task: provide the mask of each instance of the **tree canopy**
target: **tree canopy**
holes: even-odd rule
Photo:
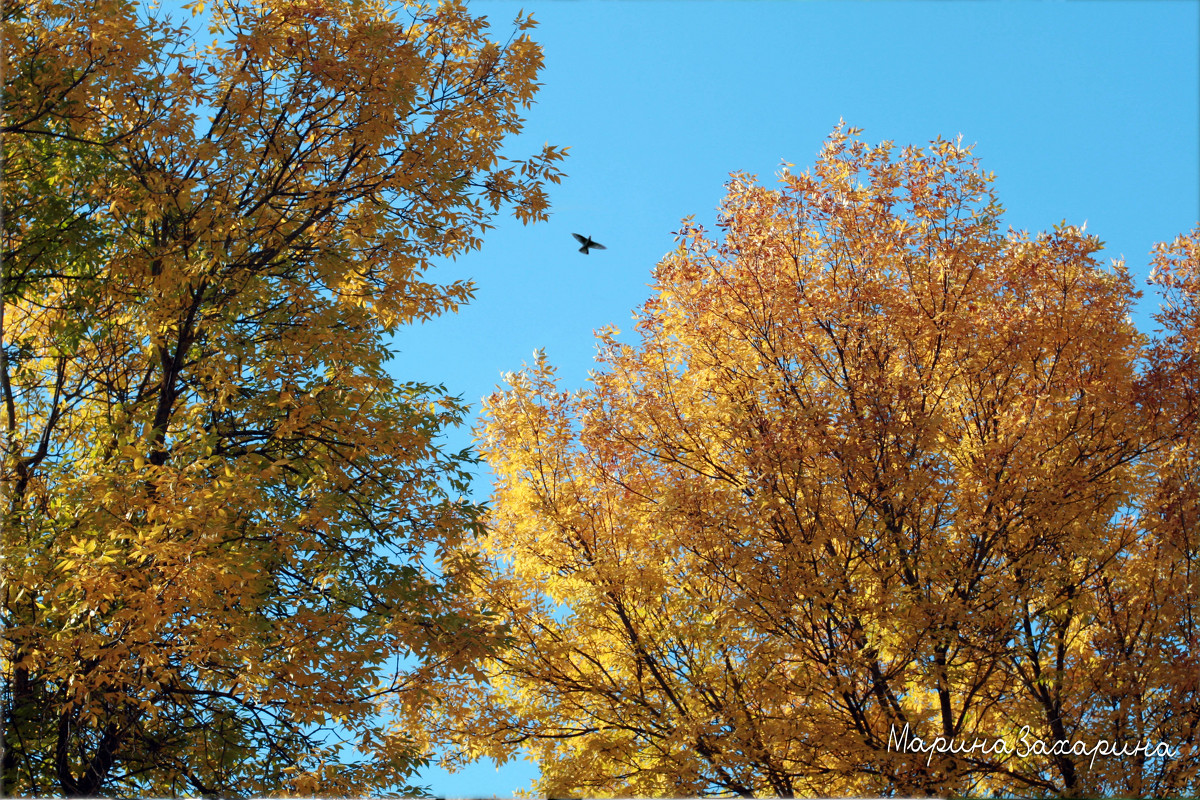
[[[1123,263],[1102,264],[1098,238],[1068,224],[1035,236],[1001,228],[1002,209],[969,149],[940,139],[924,149],[869,146],[839,127],[810,172],[783,171],[778,190],[735,174],[721,209],[719,240],[689,221],[654,273],[653,294],[636,315],[635,342],[602,331],[598,369],[585,391],[562,391],[544,355],[490,398],[480,430],[481,451],[497,477],[481,550],[492,562],[476,591],[512,625],[509,645],[485,665],[486,682],[458,681],[431,722],[463,757],[508,757],[526,747],[542,768],[537,789],[549,796],[982,794],[1066,796],[1196,794],[1200,715],[1197,586],[1198,230],[1156,250],[1154,281],[1168,291],[1163,335],[1151,341],[1130,319],[1137,292]]]
[[[478,507],[464,499],[467,454],[446,452],[439,434],[462,419],[464,407],[440,387],[400,382],[386,373],[387,336],[404,323],[451,311],[471,297],[470,283],[437,284],[424,277],[432,262],[478,247],[493,215],[506,207],[524,221],[543,220],[562,151],[550,146],[526,161],[501,159],[500,146],[520,130],[542,60],[524,16],[503,45],[460,3],[390,5],[378,0],[217,0],[208,37],[128,0],[16,0],[4,4],[3,310],[0,319],[0,417],[3,421],[3,556],[4,790],[9,796],[371,794],[402,791],[422,752],[388,709],[425,703],[438,676],[467,670],[495,637],[495,620],[475,610],[461,588],[477,563],[461,546],[477,529]]]

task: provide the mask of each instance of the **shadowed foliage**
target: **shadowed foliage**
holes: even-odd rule
[[[494,620],[473,610],[461,588],[477,564],[460,547],[477,529],[478,508],[462,499],[468,455],[444,452],[439,437],[465,410],[439,387],[397,382],[386,374],[386,337],[403,324],[453,310],[472,296],[470,283],[439,285],[422,277],[432,261],[476,248],[494,213],[508,206],[522,221],[542,220],[561,151],[549,147],[526,162],[503,161],[497,149],[520,129],[542,59],[522,17],[505,45],[488,40],[485,23],[458,4],[388,6],[375,0],[224,0],[213,5],[208,38],[124,0],[16,0],[4,4],[4,233],[0,419],[3,427],[3,791],[8,795],[230,796],[379,794],[401,790],[423,753],[408,732],[388,722],[393,703],[422,704],[440,676],[467,670],[494,640]]]

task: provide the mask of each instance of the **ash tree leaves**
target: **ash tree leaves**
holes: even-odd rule
[[[462,4],[388,6],[380,2],[219,2],[207,37],[123,0],[70,3],[31,1],[5,5],[3,339],[0,355],[3,431],[4,788],[9,794],[134,795],[380,794],[400,790],[423,758],[420,740],[389,720],[391,707],[428,703],[439,677],[468,669],[497,636],[496,619],[477,610],[462,589],[479,564],[460,545],[477,531],[478,507],[464,500],[468,455],[444,452],[439,432],[461,421],[466,409],[439,387],[399,383],[387,375],[385,336],[404,323],[451,311],[472,296],[470,283],[436,284],[423,277],[432,260],[476,248],[493,215],[506,207],[524,221],[543,220],[562,151],[549,147],[526,161],[503,161],[497,153],[535,93],[541,51],[523,32],[498,45]]]
[[[503,611],[513,638],[484,667],[488,681],[448,683],[445,701],[427,721],[464,757],[508,757],[527,747],[542,767],[538,790],[550,796],[985,794],[1090,796],[1194,794],[1197,788],[1196,480],[1196,233],[1158,251],[1155,280],[1169,289],[1164,338],[1149,341],[1129,319],[1136,292],[1123,264],[1102,265],[1098,239],[1068,225],[1033,237],[999,228],[1002,209],[968,150],[940,139],[925,149],[868,146],[839,127],[809,173],[784,172],[776,190],[737,174],[728,185],[717,237],[686,221],[676,250],[660,261],[632,343],[601,332],[601,368],[584,391],[563,392],[543,355],[487,403],[479,447],[497,476],[481,553],[491,558],[479,602]],[[1069,752],[911,753],[888,744],[906,728],[924,740],[1084,742],[1165,743],[1179,757],[1090,758]]]
[[[395,381],[387,372],[386,334],[467,302],[473,287],[427,280],[432,261],[476,248],[496,212],[541,221],[563,151],[550,147],[518,163],[498,156],[536,91],[541,52],[522,30],[500,45],[462,3],[389,7],[375,0],[222,0],[205,36],[125,0],[20,0],[5,5],[3,306],[0,320],[3,516],[4,791],[28,795],[380,795],[401,791],[432,745],[449,741],[458,760],[533,750],[547,795],[1182,794],[1197,791],[1197,334],[1197,230],[1156,250],[1154,280],[1167,295],[1156,339],[1139,334],[1128,317],[1136,294],[1124,267],[1099,262],[1100,241],[1071,226],[1033,237],[999,229],[1002,208],[967,150],[940,139],[925,150],[867,146],[839,128],[810,173],[785,172],[775,191],[739,175],[730,182],[717,237],[687,221],[677,249],[659,264],[631,344],[603,331],[603,367],[587,392],[564,393],[544,357],[489,400],[480,447],[498,477],[490,512],[463,500],[469,455],[445,452],[438,434],[466,413],[442,388]],[[924,738],[1166,743],[1180,756],[1090,760],[1069,752],[912,754],[888,746],[906,727]]]

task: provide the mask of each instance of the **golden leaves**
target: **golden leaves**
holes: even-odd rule
[[[407,6],[404,24],[383,3],[216,3],[212,44],[189,51],[168,19],[139,18],[132,4],[102,2],[70,6],[35,0],[6,16],[6,119],[13,123],[6,147],[4,315],[4,553],[21,580],[5,598],[4,669],[17,683],[12,719],[36,744],[19,756],[30,793],[175,792],[184,773],[210,793],[255,794],[280,788],[285,765],[317,793],[350,786],[335,757],[303,727],[335,719],[367,749],[356,793],[399,786],[418,753],[394,738],[372,736],[384,703],[423,705],[431,695],[403,696],[411,675],[384,673],[396,654],[414,654],[415,686],[468,667],[496,633],[460,589],[475,573],[475,560],[459,548],[476,527],[477,509],[457,496],[466,484],[463,458],[441,452],[438,432],[462,419],[463,407],[433,387],[399,384],[386,376],[384,335],[400,324],[452,310],[472,294],[469,282],[441,286],[423,277],[432,260],[478,246],[490,215],[509,203],[524,220],[545,218],[544,181],[557,181],[561,149],[498,168],[497,153],[534,89],[540,54],[527,37],[501,48],[463,5]],[[49,766],[60,738],[69,763]]]
[[[1143,777],[1165,791],[1191,787],[1194,756],[1148,778],[1131,764],[951,758],[919,759],[887,750],[889,728],[911,725],[947,738],[1014,737],[1026,723],[1048,740],[1070,735],[1190,737],[1183,709],[1195,696],[1182,671],[1155,654],[1195,639],[1182,605],[1161,616],[1135,586],[1182,585],[1154,542],[1170,540],[1186,560],[1195,555],[1194,537],[1182,537],[1196,493],[1167,512],[1147,478],[1157,471],[1165,487],[1188,480],[1151,457],[1180,429],[1157,432],[1136,365],[1145,343],[1128,318],[1135,294],[1123,267],[1107,270],[1094,259],[1101,242],[1070,225],[1036,237],[998,233],[999,205],[966,147],[939,139],[927,149],[867,146],[839,128],[811,172],[783,174],[777,191],[733,175],[721,210],[721,240],[685,220],[678,249],[660,262],[632,344],[600,331],[602,366],[585,392],[564,393],[543,355],[487,402],[480,449],[497,476],[483,550],[495,560],[480,598],[505,613],[513,638],[487,668],[489,686],[459,685],[434,722],[466,752],[505,755],[519,741],[539,759],[543,794],[615,794],[964,792],[985,784],[1002,792],[1028,792],[1048,780],[1065,791],[1100,792]],[[1182,387],[1178,357],[1163,351],[1160,381]],[[1136,697],[1147,717],[1113,709],[1117,697]],[[1123,652],[1110,634],[1141,625]],[[1125,676],[1101,687],[1094,676],[1114,671]]]

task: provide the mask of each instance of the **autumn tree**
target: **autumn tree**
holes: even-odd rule
[[[462,419],[464,408],[440,387],[399,382],[387,374],[388,336],[408,322],[453,310],[472,295],[470,283],[437,284],[424,276],[431,263],[477,247],[492,215],[508,207],[523,221],[541,220],[562,152],[550,147],[524,162],[499,157],[536,91],[541,52],[525,33],[529,18],[501,45],[461,3],[389,5],[378,0],[218,0],[207,35],[126,0],[15,0],[4,4],[3,310],[0,319],[0,417],[3,421],[3,787],[8,796],[370,794],[401,790],[423,756],[415,739],[389,721],[391,703],[420,704],[440,676],[468,669],[494,638],[494,621],[469,604],[461,588],[477,563],[461,546],[476,532],[478,508],[463,499],[467,455],[445,451],[439,434]]]
[[[598,369],[586,391],[561,391],[544,355],[488,401],[480,449],[497,476],[483,549],[494,564],[477,592],[513,626],[511,644],[487,665],[488,683],[459,682],[435,722],[460,757],[509,757],[522,745],[541,764],[539,790],[551,796],[989,794],[1018,796],[1196,793],[1199,651],[1196,627],[1196,239],[1162,250],[1158,276],[1179,295],[1167,318],[1175,333],[1152,348],[1129,317],[1137,293],[1123,264],[1103,265],[1097,238],[1068,225],[1034,237],[1000,228],[1002,209],[968,149],[940,139],[925,149],[869,146],[839,127],[810,172],[783,171],[776,191],[735,175],[721,209],[719,241],[691,222],[654,273],[653,294],[636,316],[636,342],[602,331]]]

